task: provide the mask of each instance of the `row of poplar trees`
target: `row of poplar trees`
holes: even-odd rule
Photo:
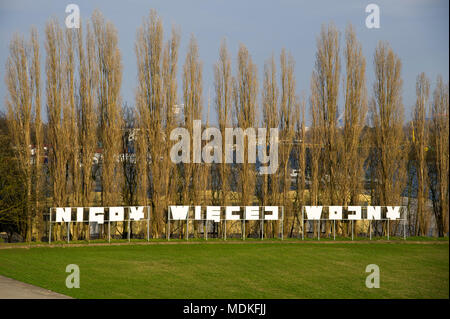
[[[275,174],[258,176],[255,164],[228,165],[224,163],[175,165],[170,159],[171,143],[168,138],[172,129],[181,125],[193,133],[193,120],[202,119],[204,111],[202,75],[203,68],[196,39],[191,37],[183,66],[180,91],[177,78],[180,31],[174,27],[169,38],[165,40],[161,19],[153,9],[137,32],[135,47],[138,73],[134,109],[121,101],[122,64],[116,28],[96,11],[88,22],[79,29],[63,29],[54,18],[45,27],[45,88],[41,88],[41,56],[37,32],[33,28],[29,42],[17,35],[12,39],[6,71],[7,97],[7,121],[25,192],[20,229],[26,241],[40,239],[44,234],[43,215],[49,207],[80,206],[148,205],[152,207],[152,237],[164,237],[167,208],[169,204],[222,205],[243,205],[256,204],[285,206],[284,235],[292,234],[302,205],[356,205],[364,203],[361,194],[365,193],[364,176],[370,171],[370,203],[380,205],[402,205],[402,194],[408,185],[417,185],[417,210],[410,224],[413,234],[426,236],[433,214],[438,235],[448,234],[448,130],[449,94],[448,87],[439,76],[432,94],[429,80],[423,72],[417,78],[417,98],[412,122],[405,126],[402,99],[401,61],[387,43],[379,42],[373,58],[375,80],[369,95],[366,84],[366,60],[352,26],[346,29],[342,50],[340,33],[334,25],[323,26],[318,38],[309,94],[297,95],[293,56],[283,49],[278,60],[272,54],[263,67],[262,84],[258,83],[257,67],[246,47],[240,44],[233,75],[231,57],[224,40],[220,48],[218,61],[214,66],[214,101],[207,103],[206,126],[210,125],[210,103],[215,107],[218,126],[224,137],[225,127],[254,127],[279,128],[279,168]],[[44,123],[41,116],[42,90],[46,93],[45,104],[48,121]],[[295,181],[290,177],[292,156],[299,172]],[[182,118],[178,119],[172,107],[184,104]],[[93,158],[101,148],[100,165],[94,165]],[[308,111],[312,122],[307,128],[304,121]],[[339,111],[339,90],[343,96],[344,104]],[[343,223],[338,231],[345,235],[348,230]],[[101,191],[95,192],[96,179],[101,184]],[[426,205],[430,197],[433,203],[432,210]],[[343,111],[342,124],[337,115]],[[72,236],[78,237],[78,228]]]

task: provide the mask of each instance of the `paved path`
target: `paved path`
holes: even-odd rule
[[[71,297],[60,294],[46,289],[35,286],[11,279],[6,277],[0,276],[0,299],[70,299]]]

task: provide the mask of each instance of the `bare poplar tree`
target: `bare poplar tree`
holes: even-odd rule
[[[306,198],[305,194],[306,186],[306,144],[307,146],[306,135],[305,117],[306,107],[306,103],[304,95],[302,95],[299,105],[299,116],[297,117],[296,132],[296,141],[295,146],[296,150],[298,167],[296,179],[296,197],[295,199],[296,203],[295,208],[299,213],[302,206],[306,204]]]
[[[158,163],[162,155],[161,147],[164,142],[162,134],[162,120],[163,116],[162,111],[161,74],[160,70],[163,41],[163,34],[162,21],[157,15],[156,11],[152,10],[148,18],[144,20],[138,31],[135,48],[137,58],[138,80],[138,87],[136,91],[136,105],[138,110],[139,126],[140,132],[138,138],[137,156],[138,184],[140,198],[144,198],[144,204],[147,200],[147,192],[150,192],[153,215],[152,232],[158,234],[160,230],[157,221],[163,217],[161,207],[158,203],[161,195],[159,187],[151,182],[152,180],[158,180]]]
[[[29,43],[25,41],[21,36],[15,35],[10,44],[10,54],[7,61],[5,82],[9,93],[6,99],[7,114],[9,131],[12,138],[13,148],[18,160],[18,165],[24,181],[24,186],[26,195],[23,215],[25,220],[19,222],[24,224],[24,230],[25,240],[28,242],[32,241],[34,217],[39,213],[39,194],[37,189],[38,185],[32,185],[39,180],[40,176],[41,161],[40,156],[40,148],[42,144],[42,132],[40,116],[40,87],[39,48],[36,30],[31,30],[31,39]],[[35,153],[32,154],[33,143],[35,146]],[[32,137],[32,131],[35,131],[35,138]]]
[[[291,222],[291,233],[294,225],[293,199],[289,195],[291,186],[290,165],[291,154],[293,147],[293,140],[295,136],[295,127],[298,122],[299,112],[299,102],[296,93],[296,84],[294,72],[295,63],[291,54],[287,55],[285,50],[283,49],[280,56],[281,76],[281,96],[279,114],[280,123],[279,124],[281,140],[280,146],[281,152],[280,164],[282,171],[280,172],[281,176],[282,202],[281,202],[284,207],[285,214],[283,230],[288,231],[288,223]]]
[[[99,68],[98,81],[99,82],[97,95],[98,101],[99,127],[99,140],[102,146],[101,167],[102,194],[101,201],[102,205],[105,206],[121,203],[117,199],[122,187],[121,182],[121,171],[119,161],[122,143],[121,142],[123,123],[121,116],[121,102],[120,91],[122,76],[122,68],[120,51],[118,45],[117,31],[111,22],[106,22],[100,12],[95,11],[92,17],[92,22],[95,41],[95,48],[96,62]]]
[[[266,129],[266,136],[265,145],[261,146],[267,150],[269,146],[270,140],[269,136],[270,128],[279,128],[279,119],[280,115],[279,108],[279,97],[280,95],[277,80],[277,69],[274,55],[272,55],[270,59],[265,62],[264,69],[264,74],[262,94],[262,102],[263,124]],[[280,184],[279,177],[279,170],[273,174],[265,174],[264,178],[262,194],[262,204],[279,203],[279,188],[272,186]]]
[[[342,187],[341,194],[344,206],[349,204],[356,205],[360,204],[359,196],[363,190],[362,182],[364,174],[364,162],[367,156],[367,145],[364,144],[363,130],[366,123],[367,107],[367,94],[365,76],[366,61],[362,53],[362,48],[356,37],[353,27],[349,25],[346,31],[346,45],[344,54],[346,65],[346,72],[344,84],[345,94],[344,117],[344,122],[341,158],[341,163],[342,167],[341,172],[342,175],[341,180]]]
[[[75,29],[66,29],[65,36],[65,62],[66,80],[65,82],[67,98],[65,102],[68,106],[68,119],[69,125],[67,133],[71,142],[68,167],[70,172],[70,185],[68,185],[71,195],[71,206],[79,206],[82,202],[81,197],[80,180],[81,176],[80,165],[80,153],[78,135],[78,121],[77,110],[75,101],[76,95],[76,73],[75,75],[76,64],[75,55],[77,35]],[[77,231],[75,231],[75,240],[77,236]]]
[[[50,143],[49,158],[49,167],[50,175],[53,186],[53,205],[60,206],[68,204],[68,200],[66,190],[66,180],[68,155],[70,150],[68,141],[67,130],[69,124],[67,119],[68,113],[66,92],[65,47],[63,31],[56,20],[51,20],[47,23],[46,30],[46,68],[47,78],[46,85],[48,124],[48,138]]]
[[[68,153],[66,188],[66,192],[69,199],[70,205],[78,207],[82,204],[81,173],[80,166],[81,162],[80,153],[80,147],[78,131],[78,112],[76,102],[77,97],[76,88],[76,56],[78,29],[66,29],[64,36],[64,71],[65,75],[63,92],[65,97],[63,104],[63,112],[67,123],[64,129],[66,136],[66,143],[72,144],[67,147]],[[73,230],[72,236],[74,240],[78,239],[79,224],[72,224]]]
[[[32,67],[30,75],[34,92],[34,129],[35,137],[34,172],[33,174],[34,178],[33,182],[34,186],[34,214],[35,218],[34,223],[38,229],[38,239],[43,231],[43,219],[42,212],[43,206],[41,201],[44,201],[43,195],[45,197],[44,186],[43,162],[44,157],[43,142],[43,127],[41,117],[41,86],[40,81],[41,77],[40,66],[40,51],[37,31],[34,27],[31,31],[32,61]]]
[[[320,123],[320,105],[321,95],[320,91],[316,85],[314,72],[311,79],[311,93],[309,102],[310,106],[311,124],[308,136],[309,146],[309,163],[310,179],[309,198],[310,205],[318,205],[320,201],[320,196],[319,191],[321,175],[319,162],[322,156],[322,141],[323,127]],[[305,229],[302,230],[304,233]]]
[[[199,61],[198,46],[196,39],[192,36],[190,40],[183,71],[183,86],[184,106],[185,126],[192,138],[190,142],[191,144],[190,148],[193,154],[194,152],[194,129],[193,124],[195,120],[202,120],[202,110],[203,106],[202,101],[202,63]],[[184,203],[189,203],[193,204],[195,200],[199,199],[197,194],[200,190],[199,184],[200,172],[199,165],[192,162],[185,165],[185,181],[184,185],[183,198]]]
[[[265,62],[264,69],[264,75],[262,93],[262,115],[263,125],[266,129],[266,134],[265,145],[259,145],[266,150],[269,148],[270,140],[269,131],[270,133],[270,128],[279,128],[279,120],[280,116],[279,105],[279,98],[280,94],[277,81],[277,69],[274,55],[272,54],[271,58]],[[279,169],[272,174],[265,174],[263,178],[261,196],[262,205],[277,204],[281,204],[280,195],[280,171],[285,171],[283,170]],[[267,234],[271,234],[274,238],[276,230],[276,226],[275,223],[271,222],[266,224],[266,229],[263,231]]]
[[[46,86],[48,125],[48,139],[50,144],[49,155],[48,153],[50,178],[52,185],[52,190],[53,206],[60,207],[70,203],[68,184],[69,166],[68,162],[71,154],[72,142],[70,137],[71,115],[70,104],[66,101],[70,101],[69,92],[70,87],[69,66],[68,62],[67,45],[63,30],[56,19],[51,19],[46,26],[46,73],[47,77]],[[62,234],[63,229],[61,225],[56,224],[54,233],[57,241]]]
[[[223,39],[219,53],[219,60],[214,67],[214,81],[216,97],[215,98],[215,103],[219,127],[219,128],[223,138],[225,135],[225,127],[231,127],[232,123],[232,84],[231,63],[231,59],[226,45],[226,41]],[[220,200],[223,205],[227,205],[229,199],[227,196],[229,189],[229,182],[230,184],[229,175],[230,173],[228,164],[223,161],[221,162],[219,171],[220,173]],[[225,143],[222,143],[222,157],[225,153]]]
[[[97,141],[96,137],[97,119],[96,111],[97,107],[98,71],[95,54],[95,46],[94,37],[89,22],[86,29],[85,46],[83,44],[83,38],[82,27],[79,28],[77,41],[78,49],[79,76],[78,95],[78,107],[77,111],[78,115],[78,129],[79,151],[81,154],[81,173],[80,186],[82,194],[82,199],[81,204],[85,207],[91,205],[93,199],[92,192],[94,179],[92,169],[92,165]]]
[[[76,132],[78,143],[77,147],[79,167],[74,173],[78,176],[74,179],[78,182],[77,190],[79,194],[77,202],[84,207],[90,206],[93,200],[93,184],[95,180],[95,176],[93,172],[93,161],[97,140],[96,134],[98,121],[97,114],[98,69],[95,54],[95,41],[89,21],[86,25],[86,33],[85,40],[83,40],[83,26],[78,29],[76,41],[76,54],[78,65],[78,88],[75,94],[76,98],[76,103],[77,125]],[[86,226],[83,230],[85,238],[89,238],[89,230]],[[78,236],[78,228],[76,228],[74,236]]]
[[[174,112],[174,108],[178,102],[177,89],[177,78],[178,56],[180,37],[180,32],[177,28],[173,27],[171,37],[167,42],[163,51],[162,72],[163,97],[164,123],[164,133],[166,140],[170,135],[171,131],[177,126],[177,119]],[[160,167],[163,183],[162,183],[164,198],[162,203],[164,211],[171,204],[176,202],[180,178],[178,170],[174,163],[171,161],[170,154],[171,144],[167,141],[162,144],[163,159],[160,163]]]
[[[185,127],[191,136],[190,147],[191,152],[195,155],[194,143],[196,143],[194,133],[194,121],[198,120],[202,120],[202,111],[203,107],[202,98],[202,64],[199,59],[198,46],[197,42],[193,34],[190,40],[186,57],[183,69],[183,88]],[[193,158],[191,163],[185,163],[184,169],[183,202],[192,204],[196,203],[198,204],[204,202],[202,195],[205,189],[202,186],[202,170],[203,163],[197,164]]]
[[[332,24],[327,27],[322,25],[321,33],[317,41],[317,49],[316,58],[312,81],[315,91],[313,95],[316,100],[317,106],[318,122],[321,132],[321,142],[323,146],[323,162],[324,182],[326,186],[326,203],[331,204],[337,204],[341,200],[338,195],[338,187],[339,183],[338,172],[338,135],[337,124],[338,104],[337,106],[340,76],[339,39],[339,33],[335,26]]]
[[[431,113],[432,118],[430,135],[431,139],[431,147],[434,153],[432,162],[429,169],[429,175],[431,175],[429,179],[433,202],[433,209],[435,216],[439,236],[448,235],[449,229],[449,163],[449,86],[443,82],[442,76],[438,76],[437,84],[434,92]]]
[[[175,186],[170,178],[170,174],[174,173],[175,168],[170,161],[169,154],[170,150],[168,141],[171,128],[175,126],[175,119],[173,115],[173,108],[177,99],[176,71],[178,58],[179,37],[179,31],[173,29],[172,35],[163,52],[163,32],[162,21],[153,9],[138,31],[135,48],[137,59],[139,84],[136,93],[137,116],[139,127],[139,133],[137,137],[137,167],[139,198],[147,202],[147,192],[150,193],[153,212],[152,233],[157,237],[161,236],[164,230],[164,213],[167,208],[170,192]]]
[[[426,118],[429,107],[429,95],[430,83],[424,72],[417,76],[416,85],[416,102],[413,115],[412,128],[412,145],[413,159],[415,164],[417,180],[417,204],[416,219],[418,222],[417,234],[421,236],[426,235],[430,221],[429,215],[426,211],[426,202],[428,197],[427,178],[426,148],[428,139],[428,131],[426,127]]]
[[[399,205],[401,202],[401,193],[405,184],[405,165],[407,153],[405,147],[405,143],[403,129],[403,106],[401,98],[402,79],[401,78],[401,61],[389,46],[388,44],[381,42],[377,46],[374,58],[375,76],[375,82],[373,88],[373,97],[371,101],[370,108],[373,126],[373,146],[375,150],[373,157],[376,180],[374,197],[371,204],[378,205]]]
[[[339,41],[340,35],[336,27],[332,24],[327,26],[323,25],[321,31],[320,35],[317,40],[317,48],[316,59],[312,77],[312,84],[313,109],[315,125],[313,133],[314,137],[320,136],[322,167],[318,167],[319,179],[319,183],[323,183],[322,203],[335,205],[342,200],[339,195],[340,187],[339,173],[340,168],[339,157],[339,142],[340,138],[337,126],[338,104],[338,96],[340,77],[340,61],[339,52],[340,48]],[[325,228],[329,233],[328,221]],[[313,149],[313,153],[318,151]],[[313,167],[315,171],[317,167]]]
[[[363,190],[364,164],[367,154],[368,149],[364,142],[363,131],[365,124],[367,112],[367,98],[365,78],[365,71],[366,63],[362,53],[362,48],[356,37],[353,27],[349,25],[346,31],[344,56],[346,69],[346,73],[344,79],[344,94],[343,127],[338,129],[336,142],[338,149],[337,155],[339,159],[336,172],[338,179],[336,182],[338,187],[337,192],[343,206],[360,204],[360,196]],[[346,225],[354,227],[353,223],[351,224],[338,222],[338,226],[345,236],[348,230]]]
[[[257,127],[257,120],[256,113],[258,110],[257,97],[258,91],[257,68],[252,59],[245,45],[241,44],[238,52],[237,63],[238,63],[236,76],[233,79],[233,91],[234,111],[237,127],[245,131],[248,128],[253,128]],[[252,205],[254,200],[256,176],[255,164],[249,163],[249,137],[247,134],[247,144],[244,140],[244,154],[243,163],[239,165],[238,183],[240,193],[239,200],[242,206]],[[245,231],[248,232],[248,227]]]

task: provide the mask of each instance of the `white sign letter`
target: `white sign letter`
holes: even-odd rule
[[[307,217],[307,219],[311,219],[316,220],[320,219],[322,211],[322,206],[305,206]]]
[[[144,219],[144,214],[143,210],[144,208],[143,206],[139,206],[137,207],[130,207],[130,220],[133,220],[138,221],[142,219]]]
[[[207,220],[214,220],[214,222],[220,222],[220,206],[207,206],[206,217]]]
[[[367,219],[371,219],[380,220],[381,218],[381,206],[368,206],[367,209]]]
[[[387,206],[387,218],[392,219],[390,220],[395,220],[400,218],[400,206]]]
[[[233,215],[233,212],[237,212],[240,211],[240,207],[238,206],[226,206],[226,220],[239,220],[240,218],[241,217],[237,215]]]
[[[172,214],[172,220],[186,220],[187,218],[187,217],[189,206],[169,206]]]
[[[195,218],[196,220],[200,220],[201,218],[201,206],[195,206]]]
[[[264,217],[265,220],[278,220],[278,206],[265,206],[265,212],[271,211],[273,213],[270,215],[265,214]]]
[[[56,207],[56,222],[70,222],[71,220],[71,207],[62,208],[58,207],[57,209]]]
[[[245,209],[245,220],[258,220],[259,218],[259,207],[257,206],[246,206]]]
[[[349,213],[348,218],[348,220],[360,220],[361,218],[361,206],[350,206],[346,209],[350,212],[351,211],[355,213],[351,215]]]
[[[84,208],[82,207],[77,207],[77,222],[83,222],[84,214]]]
[[[119,221],[123,221],[124,219],[124,208],[122,207],[110,207],[109,210],[109,221],[113,221],[114,222]]]
[[[342,218],[342,206],[329,206],[329,219],[332,220],[341,220]]]
[[[100,224],[103,224],[104,222],[104,208],[102,207],[90,207],[89,210],[89,221],[92,222],[96,222]]]

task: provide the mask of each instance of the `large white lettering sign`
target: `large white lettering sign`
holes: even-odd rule
[[[189,219],[198,220],[211,220],[215,222],[219,222],[222,220],[279,220],[279,206],[207,206],[204,208],[200,206],[178,206],[174,205],[169,207],[169,220],[185,220]]]
[[[129,207],[58,207],[51,209],[51,215],[56,216],[50,220],[57,223],[68,222],[95,222],[102,225],[105,221],[116,222],[122,222],[128,220],[137,221],[149,219],[149,211],[146,206],[133,206]]]
[[[223,220],[280,220],[279,206],[185,206],[172,205],[168,207],[168,220],[210,220],[216,222]],[[60,223],[71,222],[94,222],[102,224],[106,221],[115,222],[120,222],[128,220],[137,221],[149,219],[149,215],[148,206],[133,206],[129,207],[60,207],[52,208],[52,222]],[[305,220],[398,220],[402,219],[402,206],[303,206],[302,217]]]
[[[303,215],[302,215],[305,220],[397,220],[402,219],[401,216],[402,206],[304,206]]]
[[[222,235],[225,241],[227,237],[227,230],[231,230],[235,236],[236,230],[227,229],[227,221],[236,221],[240,224],[242,239],[246,238],[246,221],[254,221],[259,222],[259,231],[252,230],[252,234],[264,238],[265,221],[278,221],[278,237],[282,239],[285,233],[283,220],[285,219],[283,206],[209,206],[169,205],[167,209],[166,230],[166,238],[169,240],[173,232],[183,233],[187,240],[192,232],[189,230],[196,221],[201,222],[200,232],[203,232],[206,240],[209,233],[215,233],[213,225],[223,222]],[[399,221],[403,226],[403,237],[406,238],[407,211],[406,206],[302,206],[299,211],[289,211],[290,222],[295,224],[295,217],[299,221],[291,229],[291,234],[294,230],[304,238],[305,234],[309,234],[308,227],[311,231],[311,225],[318,225],[321,230],[321,221],[332,221],[333,229],[333,237],[335,237],[336,221],[346,221],[351,222],[353,240],[355,221],[370,221],[365,223],[368,227],[368,237],[372,239],[372,232],[377,232],[377,228],[380,223],[372,223],[372,221],[383,221],[387,222],[386,233],[389,241],[389,221]],[[49,228],[49,244],[51,241],[52,223],[67,223],[67,241],[69,242],[71,230],[71,223],[86,222],[100,224],[108,224],[101,229],[107,230],[109,241],[111,237],[111,222],[128,222],[130,228],[133,221],[147,221],[147,240],[150,240],[150,206],[132,206],[128,207],[116,206],[113,207],[56,207],[50,209]],[[179,227],[171,231],[171,225],[173,221],[185,221],[182,232]],[[128,239],[130,242],[130,232],[128,232]],[[321,232],[317,232],[318,239]]]

